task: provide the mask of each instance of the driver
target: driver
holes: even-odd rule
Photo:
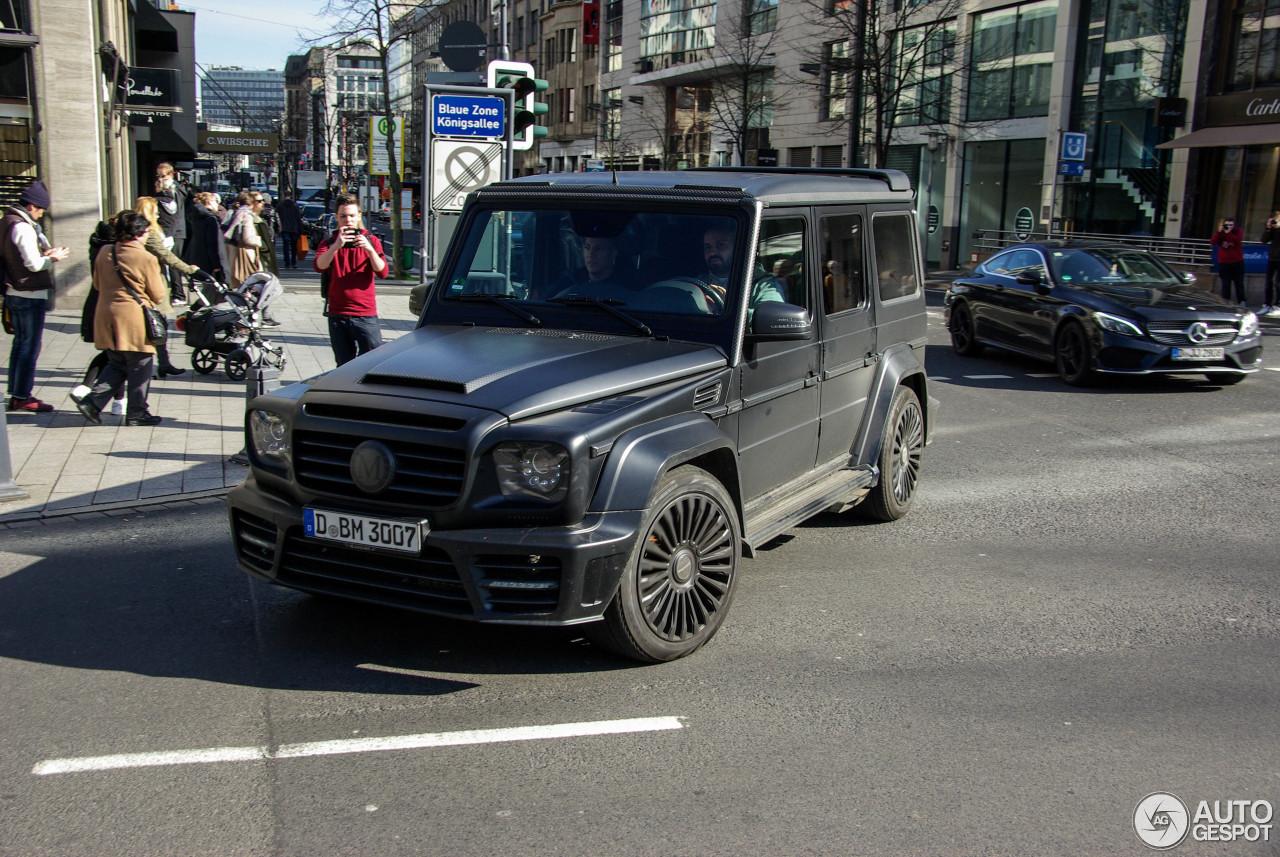
[[[701,278],[718,291],[722,298],[726,296],[732,269],[736,229],[723,226],[712,226],[705,231],[703,241],[704,260],[708,270]],[[786,302],[777,280],[758,266],[754,274],[749,306],[753,307],[760,303],[769,301]]]

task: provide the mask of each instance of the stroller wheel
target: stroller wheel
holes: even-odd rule
[[[208,374],[214,371],[217,367],[219,360],[219,356],[211,350],[206,348],[199,348],[194,351],[192,355],[192,364],[195,371],[200,374]]]
[[[234,381],[242,381],[247,377],[247,373],[250,363],[249,355],[243,349],[236,349],[227,355],[225,362],[225,370],[228,377]]]

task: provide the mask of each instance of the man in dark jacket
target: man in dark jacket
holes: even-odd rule
[[[53,248],[37,223],[51,204],[50,194],[43,182],[35,180],[21,193],[18,205],[10,207],[0,223],[0,250],[4,263],[5,304],[9,311],[14,329],[8,372],[8,411],[46,413],[54,407],[33,397],[36,363],[40,352],[47,305],[52,289],[52,264],[67,258],[70,249],[63,247]]]
[[[302,232],[302,221],[301,212],[297,204],[293,199],[289,191],[285,191],[275,210],[280,222],[280,231],[283,247],[284,267],[288,269],[297,269],[297,258],[296,251],[298,239]]]
[[[1265,285],[1264,304],[1257,314],[1275,317],[1280,315],[1280,285],[1277,281],[1280,277],[1280,210],[1276,210],[1267,222],[1261,240],[1269,245]]]
[[[195,195],[195,203],[191,207],[190,238],[183,256],[183,260],[213,275],[219,280],[225,283],[226,277],[220,246],[221,238],[221,227],[216,194],[206,192]],[[215,296],[211,292],[203,294],[207,300]],[[193,289],[200,289],[199,285],[193,282]]]
[[[169,163],[163,162],[157,166],[155,184],[155,197],[157,201],[157,221],[166,236],[173,240],[172,252],[181,259],[186,238],[186,208],[187,192],[177,181],[173,166]],[[173,306],[183,306],[187,304],[183,275],[176,270],[167,269]]]

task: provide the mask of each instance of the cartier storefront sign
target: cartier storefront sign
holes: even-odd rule
[[[1271,88],[1211,97],[1206,100],[1206,125],[1214,127],[1280,123],[1280,88]]]

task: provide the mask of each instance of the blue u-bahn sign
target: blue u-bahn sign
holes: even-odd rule
[[[440,137],[491,138],[501,138],[505,137],[506,119],[505,99],[499,97],[483,96],[445,95],[434,95],[432,106],[432,134]]]

